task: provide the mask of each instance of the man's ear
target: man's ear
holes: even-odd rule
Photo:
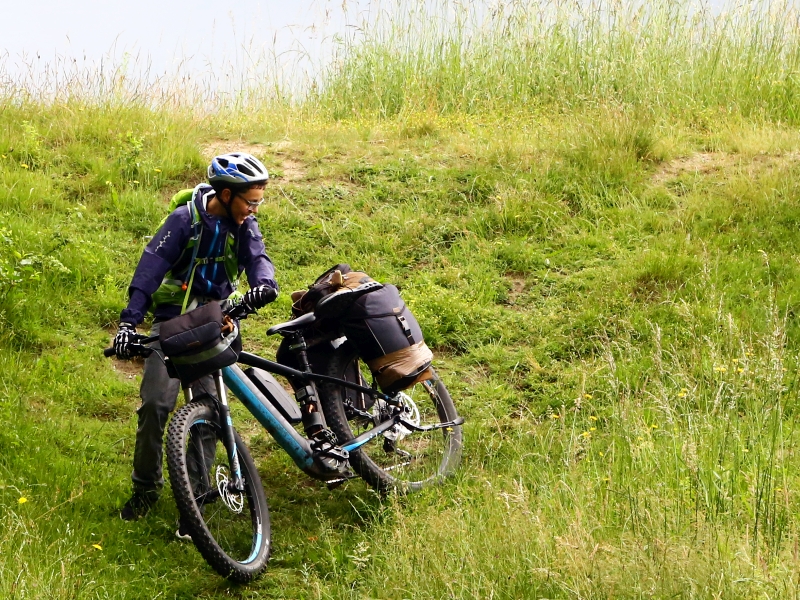
[[[229,188],[225,188],[218,194],[218,198],[223,204],[228,205],[232,198],[232,193]]]

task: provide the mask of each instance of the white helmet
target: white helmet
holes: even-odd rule
[[[235,184],[254,184],[266,182],[269,178],[268,170],[257,158],[247,153],[235,152],[214,157],[208,168],[208,177],[209,183],[220,182]]]

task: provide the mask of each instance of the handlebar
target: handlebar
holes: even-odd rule
[[[137,342],[131,344],[131,349],[141,352],[144,349],[151,350],[144,345],[154,342],[159,340],[158,336],[152,336],[148,337],[144,337]],[[115,350],[113,346],[108,348],[104,349],[103,353],[105,357],[109,358],[115,356]]]
[[[254,314],[265,305],[274,301],[278,295],[278,291],[271,287],[266,293],[266,301],[260,306],[250,306],[240,302],[231,306],[223,311],[223,315],[229,316],[230,318],[238,320],[244,319],[248,316]],[[144,337],[131,345],[131,350],[142,355],[148,355],[153,350],[145,345],[159,340],[157,335],[152,337]],[[109,358],[115,356],[116,352],[113,346],[103,350],[103,356]]]

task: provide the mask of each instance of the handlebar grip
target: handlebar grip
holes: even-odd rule
[[[274,288],[270,288],[267,293],[267,296],[266,300],[265,305],[270,303],[276,300],[278,296],[278,290]]]
[[[110,347],[103,350],[104,357],[111,357],[115,355],[115,351],[114,347]]]

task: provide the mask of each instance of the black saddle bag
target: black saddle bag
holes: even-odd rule
[[[357,349],[359,356],[369,367],[381,389],[389,395],[407,388],[416,383],[431,378],[430,368],[433,356],[426,344],[418,322],[401,298],[398,290],[394,285],[386,284],[383,288],[366,294],[357,299],[340,323],[345,336]]]
[[[163,323],[159,332],[159,341],[166,358],[167,369],[170,377],[177,378],[185,386],[206,375],[236,362],[242,349],[241,339],[236,322],[223,315],[219,302],[212,302]]]

